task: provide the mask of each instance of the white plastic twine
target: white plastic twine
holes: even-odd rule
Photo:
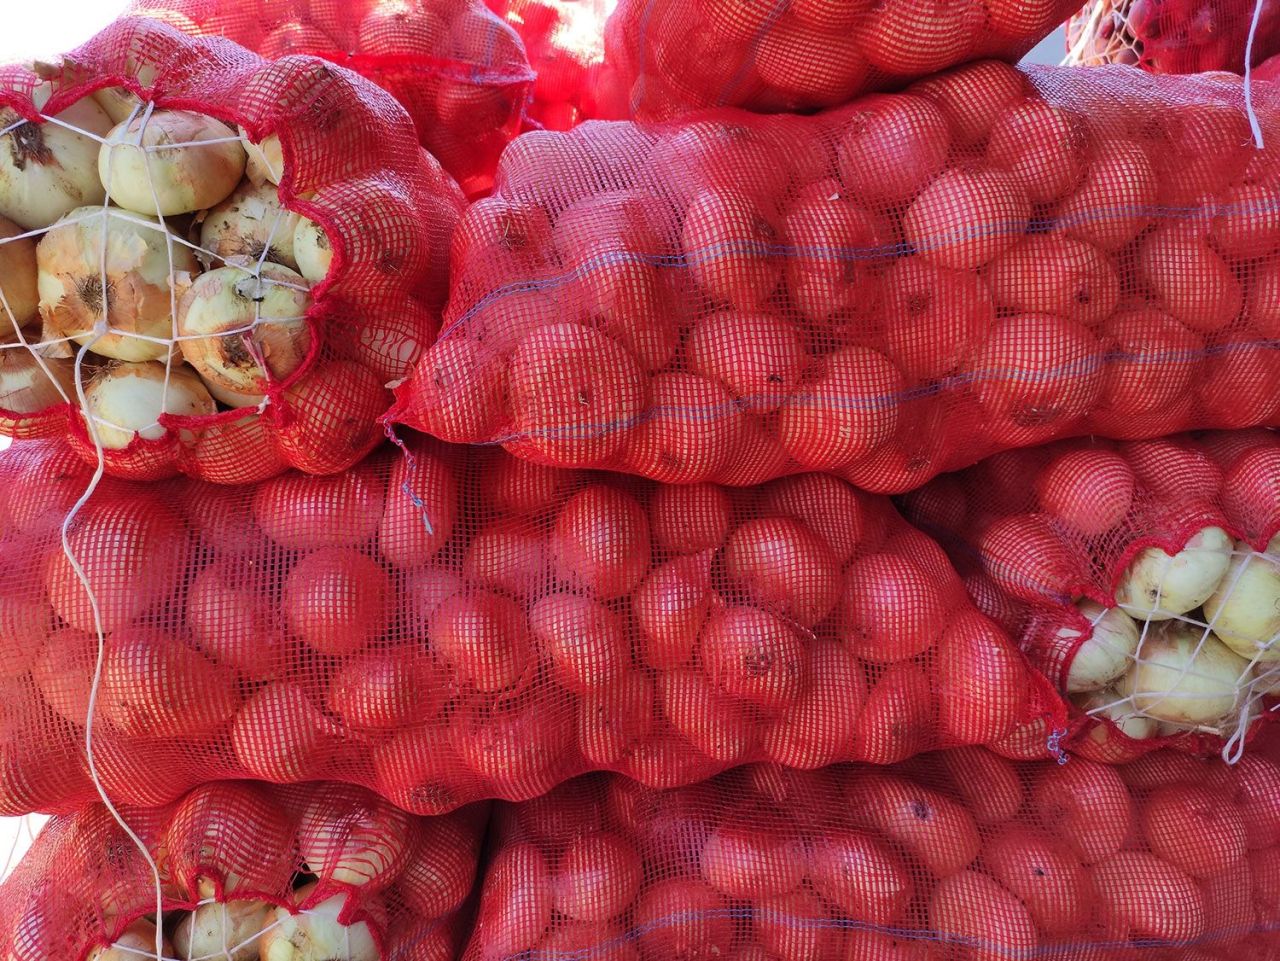
[[[1263,134],[1253,106],[1252,89],[1252,67],[1253,51],[1256,34],[1260,21],[1264,0],[1256,0],[1245,49],[1244,74],[1244,81],[1243,92],[1246,110],[1256,148],[1261,151],[1264,147]]]
[[[105,658],[105,638],[98,599],[81,564],[69,544],[69,533],[72,523],[97,489],[105,473],[105,454],[95,418],[91,415],[84,390],[82,371],[85,354],[108,331],[109,307],[106,270],[109,212],[109,183],[102,208],[102,230],[100,246],[100,280],[102,293],[102,314],[95,324],[92,337],[77,350],[73,372],[77,397],[96,455],[95,470],[85,490],[64,517],[60,532],[63,552],[88,597],[93,617],[97,646],[94,673],[89,696],[84,740],[88,771],[96,792],[111,816],[141,853],[152,873],[154,888],[157,922],[163,912],[163,891],[159,869],[146,844],[125,820],[110,798],[98,774],[93,751],[93,729]],[[157,923],[154,959],[163,960],[163,928]],[[153,107],[148,103],[139,134],[139,144]],[[136,107],[126,123],[131,123],[138,113]],[[107,144],[109,155],[113,147]]]
[[[1102,0],[1093,0],[1088,19],[1082,28],[1075,45],[1071,48],[1060,62],[1058,66],[1070,66],[1078,63],[1081,54],[1089,39],[1093,34],[1107,4]]]

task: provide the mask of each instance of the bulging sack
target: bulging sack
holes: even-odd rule
[[[1068,63],[1086,65],[1113,63],[1130,64],[1157,74],[1187,74],[1221,70],[1243,74],[1251,25],[1257,9],[1258,23],[1253,41],[1251,66],[1255,67],[1280,52],[1280,5],[1268,0],[1088,0],[1067,22]]]
[[[0,886],[0,952],[13,961],[136,961],[147,958],[321,961],[451,961],[462,946],[487,813],[485,804],[438,818],[411,817],[359,787],[327,783],[275,787],[245,782],[208,783],[163,807],[121,807],[118,813],[146,849],[146,856],[101,802],[50,820],[13,873]]]
[[[1280,947],[1275,881],[1280,868],[1280,765],[1259,756],[1233,767],[1164,751],[1120,768],[1085,761],[1014,764],[978,747],[927,755],[887,770],[844,764],[811,773],[752,766],[682,790],[653,790],[618,777],[588,776],[524,805],[496,805],[476,922],[464,961],[554,961],[568,957],[605,957],[619,961],[682,959],[848,959],[852,961],[988,961],[1017,958],[1068,961],[1228,961],[1272,958]]]
[[[1269,431],[1251,430],[1118,443],[1083,439],[1001,454],[963,473],[941,478],[902,499],[904,513],[945,547],[979,607],[1006,627],[1041,670],[1076,706],[1078,736],[1067,747],[1097,759],[1123,760],[1167,744],[1237,756],[1259,724],[1274,718],[1280,666],[1280,437]]]
[[[1126,68],[1026,70],[986,61],[814,117],[758,116],[723,110],[668,124],[587,123],[566,134],[527,133],[505,152],[495,193],[467,210],[453,241],[451,294],[440,336],[398,392],[391,418],[454,442],[491,443],[539,463],[625,471],[669,483],[753,484],[801,471],[827,471],[870,491],[898,493],[994,452],[1081,434],[1137,439],[1189,429],[1275,424],[1280,416],[1277,292],[1280,288],[1280,127],[1272,85],[1260,85],[1254,99],[1268,148],[1253,148],[1239,81],[1146,77]]]
[[[390,404],[388,385],[401,381],[437,329],[446,286],[448,241],[463,202],[457,186],[417,144],[409,118],[388,94],[349,71],[309,56],[267,61],[222,38],[191,38],[158,21],[133,16],[117,22],[57,63],[0,68],[0,431],[15,437],[63,436],[90,463],[102,458],[107,474],[147,480],[182,473],[221,483],[248,483],[293,468],[323,475],[343,470],[366,454],[383,435],[378,420]]]
[[[606,26],[604,83],[610,117],[666,120],[700,108],[730,106],[762,112],[805,111],[841,105],[869,91],[899,89],[913,80],[986,57],[1016,62],[1080,6],[1072,0],[886,0],[874,4],[853,0],[621,0]]]
[[[160,804],[211,778],[344,781],[370,787],[408,811],[437,814],[483,798],[527,799],[585,771],[608,768],[657,786],[690,783],[740,763],[764,760],[810,769],[848,758],[887,764],[933,748],[995,741],[1036,720],[1060,729],[1066,714],[1058,698],[992,621],[977,613],[938,546],[903,522],[889,503],[828,476],[806,475],[748,490],[665,486],[633,478],[539,467],[502,453],[412,440],[405,455],[391,448],[335,478],[288,473],[251,487],[225,488],[180,478],[148,486],[113,480],[103,483],[68,525],[66,553],[59,537],[64,516],[83,491],[91,470],[61,451],[19,443],[0,460],[0,643],[0,813],[69,809],[95,796],[86,773],[87,706],[104,637],[92,732],[95,766],[109,797],[130,803]]]
[[[410,112],[420,141],[471,196],[488,190],[502,148],[520,131],[535,77],[517,31],[490,12],[481,0],[135,0],[134,12],[162,19],[193,35],[225,36],[271,60],[291,54],[315,55],[350,68],[391,93]]]

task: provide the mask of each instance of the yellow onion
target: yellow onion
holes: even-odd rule
[[[1144,739],[1157,735],[1158,722],[1153,718],[1136,712],[1131,703],[1124,698],[1112,687],[1099,690],[1083,692],[1071,696],[1073,703],[1083,711],[1096,718],[1104,718],[1113,722],[1123,734],[1134,739]],[[1090,736],[1100,743],[1105,742],[1108,735],[1106,727],[1101,725],[1090,732]]]
[[[260,961],[378,961],[379,954],[368,924],[362,921],[350,926],[343,926],[337,921],[347,896],[341,893],[301,913],[292,915],[286,907],[276,907],[275,926],[265,930],[261,938]],[[294,892],[299,903],[312,893],[318,884],[314,882]]]
[[[273,380],[281,381],[300,366],[310,346],[310,331],[304,317],[311,301],[302,276],[280,265],[264,264],[258,277],[238,266],[221,267],[199,276],[181,301],[177,316],[183,357],[194,367],[219,399],[231,406],[248,406],[259,403],[266,388],[268,370]]]
[[[1219,527],[1206,527],[1195,533],[1176,555],[1171,556],[1157,547],[1145,548],[1133,560],[1124,573],[1116,591],[1117,603],[1136,619],[1147,621],[1164,620],[1192,610],[1203,604],[1214,592],[1225,575],[1232,556],[1232,539]]]
[[[139,363],[119,362],[101,370],[84,389],[88,411],[96,424],[99,441],[104,449],[123,449],[138,435],[149,440],[158,440],[165,436],[167,430],[157,422],[162,413],[183,416],[208,415],[216,412],[215,402],[198,377],[186,367],[176,366],[170,370],[166,386],[164,365],[153,361]]]
[[[70,211],[82,206],[104,203],[105,195],[95,167],[100,143],[87,134],[103,137],[111,130],[111,120],[92,99],[86,97],[56,115],[56,119],[71,126],[74,130],[56,123],[20,123],[18,115],[11,109],[0,107],[0,130],[8,130],[0,139],[0,214],[28,230],[48,227]]]
[[[129,925],[118,939],[110,946],[96,948],[89,952],[86,961],[142,961],[147,958],[154,959],[157,946],[157,933],[155,923],[141,918]],[[172,957],[172,949],[167,940],[161,939],[160,944],[165,957]]]
[[[224,262],[236,257],[255,264],[264,260],[297,269],[293,253],[293,238],[300,216],[284,208],[274,187],[268,184],[255,185],[245,182],[220,204],[209,211],[201,226],[200,247]]]
[[[273,907],[261,901],[232,900],[202,904],[189,914],[185,915],[173,930],[173,945],[177,953],[176,957],[185,961],[204,958],[220,961],[255,961],[259,954],[259,935]]]
[[[327,274],[332,260],[332,249],[328,238],[321,227],[313,221],[301,216],[296,227],[293,239],[293,252],[300,274],[313,284],[322,281]]]
[[[38,312],[36,241],[30,237],[20,237],[24,230],[9,219],[0,216],[0,294],[4,298],[0,303],[0,330],[8,331],[10,326],[24,327],[35,318]]]
[[[1130,698],[1135,711],[1160,721],[1188,727],[1217,727],[1236,717],[1242,700],[1242,694],[1249,682],[1249,664],[1204,630],[1180,621],[1167,621],[1148,628],[1132,669],[1116,681],[1115,687],[1120,696]]]
[[[123,123],[131,117],[141,113],[144,108],[143,101],[137,95],[122,87],[107,87],[95,91],[91,96],[97,104],[109,117],[113,125]]]
[[[1080,645],[1073,658],[1065,682],[1065,689],[1069,694],[1105,688],[1130,667],[1139,644],[1139,632],[1137,623],[1123,611],[1117,608],[1104,608],[1093,601],[1083,600],[1077,604],[1080,614],[1092,624],[1092,631]],[[1070,642],[1080,635],[1075,629],[1063,628],[1057,636]]]
[[[1280,661],[1280,594],[1280,536],[1272,541],[1266,554],[1255,553],[1246,541],[1237,542],[1229,568],[1212,596],[1204,602],[1204,612],[1214,634],[1237,654],[1249,660]]]
[[[98,174],[112,201],[123,208],[149,215],[168,216],[208,209],[229,196],[245,173],[246,153],[234,131],[221,121],[196,112],[158,110],[149,115],[140,115],[111,129],[97,157]]]
[[[18,347],[0,348],[0,410],[18,414],[34,414],[52,406],[75,401],[74,360],[67,358],[43,357],[43,364],[29,349]]]
[[[50,330],[86,345],[95,353],[120,360],[139,361],[163,358],[171,351],[168,341],[173,335],[173,307],[186,291],[197,268],[194,254],[156,219],[108,208],[82,208],[73,211],[39,241],[37,252],[40,309]],[[105,268],[107,297],[103,303],[103,217],[107,219]],[[93,329],[105,311],[110,332],[98,337]],[[166,341],[142,339],[137,334]]]
[[[255,186],[268,182],[278,187],[283,175],[283,157],[278,135],[270,135],[257,144],[249,140],[243,128],[238,128],[247,154],[246,176]]]

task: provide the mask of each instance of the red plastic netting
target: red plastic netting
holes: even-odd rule
[[[1190,748],[1237,753],[1258,715],[1273,719],[1280,647],[1280,437],[1268,431],[1254,430],[1121,443],[1082,439],[998,455],[964,473],[941,478],[902,499],[907,516],[940,541],[955,562],[978,606],[1008,629],[1057,688],[1072,695],[1085,730],[1068,747],[1099,759],[1126,759],[1170,742]]]
[[[1250,27],[1257,11],[1258,23],[1254,38],[1251,65],[1255,67],[1280,52],[1280,5],[1272,0],[1090,0],[1068,20],[1067,33],[1068,63],[1091,65],[1110,63],[1132,64],[1155,74],[1185,74],[1220,70],[1243,74]]]
[[[604,53],[604,29],[606,17],[615,4],[613,0],[485,0],[490,9],[516,29],[523,41],[536,77],[528,116],[537,126],[554,130],[568,130],[583,120],[602,115],[596,101]]]
[[[674,124],[587,123],[566,134],[527,134],[504,153],[495,195],[469,207],[454,238],[452,289],[442,334],[398,393],[392,418],[451,441],[497,443],[525,458],[553,465],[615,469],[674,483],[752,484],[802,470],[832,471],[865,489],[899,493],[998,450],[1088,433],[1132,439],[1188,429],[1275,423],[1280,416],[1277,286],[1280,275],[1280,131],[1274,85],[1261,85],[1255,100],[1268,149],[1254,150],[1238,81],[1151,77],[1126,68],[1018,70],[988,61],[921,82],[905,94],[877,95],[812,119],[719,111]]]
[[[119,813],[147,850],[147,856],[100,802],[49,822],[12,875],[0,887],[0,952],[11,961],[143,961],[148,958],[236,961],[452,961],[464,940],[487,812],[485,804],[438,818],[409,816],[360,788],[330,783],[281,787],[229,782],[203,785],[167,807],[123,807]],[[157,955],[157,875],[159,884],[161,954]]]
[[[221,483],[251,483],[291,467],[314,473],[340,472],[363,457],[383,435],[377,421],[392,400],[387,385],[399,382],[436,332],[446,285],[448,240],[463,202],[456,185],[417,144],[409,118],[388,94],[352,73],[316,58],[293,56],[270,62],[220,38],[191,38],[160,22],[134,17],[117,22],[55,65],[11,66],[0,70],[0,429],[16,437],[63,435],[84,458],[96,463],[100,443],[108,474],[148,480],[179,472]]]
[[[1013,764],[977,747],[921,757],[888,771],[846,764],[816,772],[794,772],[768,766],[746,767],[693,787],[659,792],[616,777],[590,776],[525,805],[497,805],[476,923],[465,960],[608,958],[617,961],[766,961],[1011,961],[1275,961],[1280,952],[1280,764],[1258,756],[1233,767],[1164,751],[1119,769],[1084,761]]]
[[[253,487],[230,489],[181,479],[146,486],[107,480],[69,525],[69,551],[87,575],[105,639],[92,733],[96,768],[111,798],[157,805],[210,778],[345,781],[372,787],[408,811],[436,813],[485,797],[528,798],[585,771],[608,768],[660,786],[688,783],[740,763],[767,759],[807,769],[850,758],[886,764],[935,747],[991,742],[1034,720],[1054,729],[1066,722],[1059,700],[994,624],[976,612],[939,547],[903,522],[889,503],[820,474],[787,479],[753,490],[664,486],[632,478],[540,468],[495,450],[465,450],[414,440],[408,457],[392,448],[336,478],[286,474]],[[66,809],[93,796],[85,772],[85,722],[98,650],[93,606],[59,540],[59,526],[90,473],[73,458],[38,444],[18,444],[0,460],[0,552],[9,559],[0,588],[0,813]]]
[[[948,68],[986,58],[1017,61],[1079,7],[1079,0],[726,0],[622,0],[606,25],[602,100],[612,117],[662,121],[700,108],[727,106],[766,112],[804,111],[840,105],[866,92],[893,89]]]
[[[290,54],[315,55],[349,67],[393,94],[411,114],[421,142],[459,182],[468,195],[482,194],[491,186],[493,172],[503,147],[520,131],[535,77],[519,35],[487,9],[483,0],[134,0],[134,12],[164,19],[190,34],[223,35],[270,59]]]

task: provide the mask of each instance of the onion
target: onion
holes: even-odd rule
[[[234,257],[247,258],[254,264],[266,260],[297,270],[293,254],[293,238],[300,216],[284,208],[273,185],[242,183],[226,200],[208,212],[201,226],[200,243],[204,250],[225,261]]]
[[[160,415],[193,416],[215,414],[216,408],[213,399],[195,374],[182,366],[169,370],[167,385],[165,366],[150,360],[144,363],[121,362],[102,370],[84,390],[88,414],[96,424],[97,438],[105,450],[124,449],[139,436],[146,440],[163,439],[169,431],[158,423]]]
[[[260,946],[260,961],[329,961],[334,958],[343,961],[379,961],[379,951],[367,923],[362,921],[350,926],[341,925],[337,920],[345,905],[347,895],[339,894],[298,914],[292,914],[284,905],[275,910],[275,925],[264,930]],[[319,886],[316,881],[297,890],[294,897],[300,902],[304,901]]]
[[[1204,603],[1214,592],[1226,573],[1231,560],[1233,540],[1219,527],[1208,527],[1200,530],[1188,540],[1182,550],[1172,557],[1158,547],[1146,548],[1133,559],[1121,579],[1116,594],[1117,603],[1136,619],[1149,621],[1164,620],[1192,610]]]
[[[144,106],[142,99],[124,87],[108,87],[94,91],[90,96],[110,119],[111,125],[123,123],[136,114],[140,114]],[[145,87],[154,81],[154,68],[145,67],[148,76],[144,77],[140,75],[136,77]]]
[[[43,357],[43,366],[34,354],[23,348],[0,348],[0,410],[20,414],[34,414],[53,406],[72,402],[76,395],[74,379],[74,361],[67,358]]]
[[[1139,645],[1139,631],[1136,623],[1119,608],[1107,609],[1092,601],[1082,600],[1076,605],[1080,614],[1093,625],[1092,631],[1077,649],[1068,669],[1065,684],[1066,693],[1074,693],[1099,690],[1106,687],[1131,666]],[[1057,638],[1071,640],[1080,635],[1072,628],[1064,628],[1058,632]]]
[[[1216,726],[1237,712],[1249,664],[1215,638],[1200,629],[1179,621],[1171,621],[1149,630],[1140,647],[1134,668],[1117,680],[1115,687],[1121,696],[1131,698],[1135,711],[1160,721],[1193,726]]]
[[[1132,739],[1140,740],[1156,736],[1159,723],[1153,718],[1136,712],[1130,703],[1113,688],[1104,688],[1075,694],[1071,699],[1078,708],[1096,718],[1104,718],[1113,722],[1123,734]],[[1106,740],[1107,730],[1103,725],[1090,732],[1090,736],[1100,742]]]
[[[220,961],[256,961],[259,953],[258,935],[265,923],[272,906],[264,902],[238,900],[203,904],[181,919],[173,934],[173,945],[179,959],[213,959]]]
[[[108,209],[84,207],[72,211],[42,238],[37,248],[40,309],[50,330],[86,345],[96,353],[121,360],[138,361],[163,358],[170,352],[169,338],[173,337],[173,307],[189,286],[198,266],[192,252],[156,219]],[[99,336],[94,325],[104,321],[109,329]],[[104,261],[107,298],[103,297]],[[105,262],[103,257],[104,214],[105,218]]]
[[[259,404],[269,382],[279,382],[295,371],[307,356],[312,336],[304,315],[311,304],[303,279],[288,267],[264,263],[258,277],[235,265],[214,269],[198,277],[186,293],[177,312],[182,356],[197,370],[217,399],[235,408]]]
[[[111,120],[91,98],[84,98],[55,116],[60,124],[22,123],[0,138],[0,214],[29,230],[45,228],[77,207],[105,203],[106,195],[96,174],[95,162],[99,151],[99,142],[86,134],[104,137],[111,128]],[[20,119],[12,109],[0,107],[0,129],[7,129]]]
[[[1249,660],[1280,661],[1280,646],[1275,643],[1280,634],[1280,559],[1276,555],[1255,553],[1246,542],[1236,542],[1235,552],[1228,570],[1213,595],[1204,602],[1204,612],[1213,633],[1237,654]]]
[[[333,747],[332,725],[301,687],[289,684],[274,684],[261,689],[245,702],[235,720],[231,734],[232,745],[239,762],[250,775],[264,780],[282,783],[297,781],[311,777]]]
[[[233,130],[221,121],[192,111],[159,110],[116,125],[107,135],[97,157],[97,172],[112,201],[123,208],[145,214],[168,216],[208,209],[223,200],[233,191],[245,173],[246,152]]]
[[[36,317],[38,306],[36,241],[29,237],[14,238],[24,233],[23,229],[7,218],[0,216],[0,293],[4,299],[0,306],[0,330],[7,331],[6,319],[16,328],[24,327]]]
[[[279,185],[283,175],[283,158],[279,137],[273,133],[257,144],[249,140],[243,128],[238,128],[247,156],[246,175],[253,185],[260,185],[267,181],[274,185]]]
[[[86,957],[86,961],[136,961],[155,958],[157,946],[157,934],[155,924],[142,917],[129,925],[121,935],[111,946],[93,948]],[[172,949],[166,939],[162,939],[160,943],[165,957],[172,957]]]
[[[299,853],[307,871],[321,879],[370,891],[386,887],[399,875],[408,860],[410,823],[408,816],[360,788],[346,785],[332,784],[314,791],[299,817],[297,839]]]
[[[316,222],[300,216],[292,240],[292,249],[300,274],[312,283],[320,283],[328,273],[333,256],[331,244],[323,229]]]

